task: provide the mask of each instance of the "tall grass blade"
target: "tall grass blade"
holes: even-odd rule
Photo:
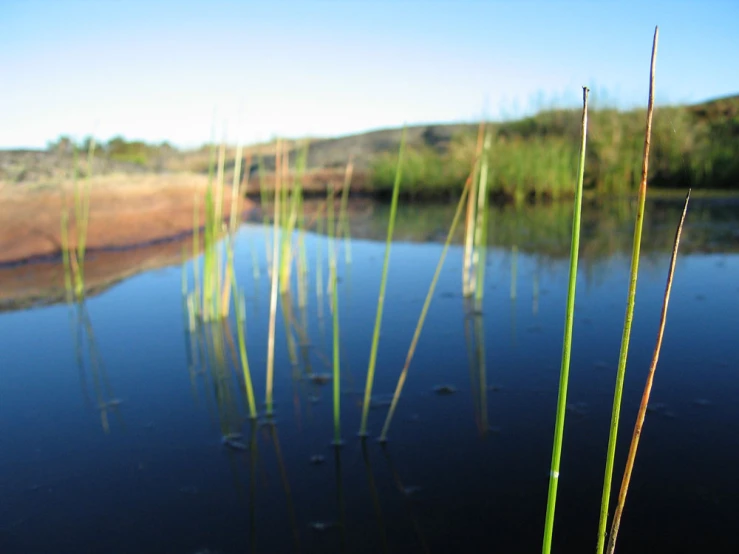
[[[340,418],[340,340],[339,317],[339,310],[336,277],[334,273],[334,278],[331,285],[331,289],[333,312],[333,405],[334,431],[334,436],[333,445],[341,445]],[[332,256],[335,260],[336,255],[335,250]]]
[[[336,277],[337,267],[336,252],[334,247],[336,226],[335,224],[334,191],[333,184],[329,183],[327,190],[327,228],[329,259],[329,276],[327,290],[330,300],[330,306],[332,311],[334,310],[333,297],[332,291],[335,286],[337,275]]]
[[[475,309],[481,312],[484,289],[484,284],[487,242],[488,204],[488,179],[489,155],[491,140],[490,131],[485,135],[482,160],[479,179],[477,203],[477,215],[475,225],[475,249],[473,255],[473,265],[476,271],[475,284]]]
[[[353,161],[351,158],[346,168],[341,199],[339,220],[340,222],[340,231],[337,236],[342,236],[344,240],[345,250],[345,260],[346,264],[351,264],[351,235],[348,217],[348,200],[350,187],[353,171]]]
[[[233,266],[233,257],[231,256],[229,261],[231,273],[233,277],[232,282],[236,313],[237,335],[239,350],[239,357],[244,379],[250,417],[253,420],[257,418],[255,398],[247,353],[246,343],[245,320],[246,322],[245,303],[243,294],[239,294]]]
[[[656,343],[635,425],[618,500],[613,520],[607,548],[608,554],[614,554],[617,536],[633,469],[636,454],[644,422],[663,339],[666,322],[666,318],[680,239],[687,212],[690,195],[690,189],[686,197],[682,214],[676,231],[667,278]]]
[[[280,255],[279,246],[280,212],[281,208],[280,203],[280,183],[279,172],[275,171],[275,203],[274,208],[273,239],[270,303],[266,380],[266,413],[269,418],[273,415],[273,400],[272,396],[273,392],[274,368],[275,340],[277,303],[278,299],[279,261]],[[279,143],[278,141],[277,152],[279,158]]]
[[[374,330],[366,382],[360,431],[360,436],[367,436],[367,422],[372,391],[380,332],[387,280],[387,276],[392,239],[397,211],[399,193],[402,176],[403,158],[406,140],[406,128],[403,127],[400,144],[391,204],[383,266]]]
[[[473,255],[476,206],[475,199],[478,197],[476,193],[478,165],[484,144],[484,133],[485,123],[481,121],[478,131],[476,151],[476,164],[473,173],[473,178],[472,189],[469,193],[466,216],[463,265],[463,296],[468,297],[472,295],[474,291]]]
[[[406,358],[405,363],[397,383],[386,420],[380,436],[380,442],[387,442],[387,433],[400,397],[408,372],[422,329],[445,258],[453,236],[461,216],[465,202],[475,179],[468,179],[468,180],[461,196],[438,263],[429,288]]]
[[[565,418],[573,326],[578,262],[583,185],[586,152],[588,112],[588,88],[583,86],[583,106],[581,128],[581,140],[579,168],[572,227],[572,237],[570,257],[569,281],[560,377],[550,476],[542,553],[548,554],[551,550],[556,500],[559,476]]]
[[[657,49],[658,43],[658,26],[654,34],[650,70],[650,82],[642,166],[641,181],[638,196],[638,202],[633,243],[630,277],[627,299],[627,305],[618,364],[615,387],[606,462],[600,515],[597,539],[597,554],[602,554],[605,546],[605,538],[611,489],[622,394],[634,310],[642,231],[644,218],[647,189],[649,156],[654,103],[654,87]]]

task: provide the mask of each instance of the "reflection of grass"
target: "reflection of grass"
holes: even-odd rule
[[[487,365],[485,343],[484,321],[481,313],[473,313],[465,318],[464,328],[469,360],[472,397],[475,419],[480,435],[484,436],[489,432],[487,397],[488,393],[487,376]],[[473,332],[469,331],[472,326]]]
[[[510,250],[517,245],[519,254],[535,256],[543,261],[567,260],[569,253],[573,207],[571,203],[560,202],[546,205],[499,206],[491,205],[487,232],[489,249]],[[634,203],[627,199],[614,199],[607,202],[584,203],[582,216],[581,263],[586,271],[596,264],[618,255],[631,255]],[[719,242],[728,251],[739,251],[739,247],[732,234],[739,221],[735,201],[697,199],[691,193],[691,220],[695,222],[681,242],[681,250],[685,252],[711,252]],[[453,217],[455,206],[435,203],[415,204],[401,203],[398,208],[394,238],[398,241],[419,242],[442,241]],[[681,202],[648,199],[644,220],[642,253],[646,256],[660,255],[671,250],[672,230],[664,222],[678,219],[682,208]],[[388,218],[388,205],[378,204],[372,207],[371,215],[356,216],[352,222],[353,238],[383,240]],[[463,230],[459,229],[452,242],[459,245],[463,244]]]
[[[102,428],[105,433],[109,433],[110,427],[108,415],[109,410],[118,414],[119,400],[113,397],[112,388],[101,356],[99,352],[91,320],[84,297],[70,306],[70,320],[72,324],[76,358],[80,374],[80,379],[84,397],[88,402],[89,398],[87,391],[87,374],[85,367],[89,368],[96,408],[100,414]]]

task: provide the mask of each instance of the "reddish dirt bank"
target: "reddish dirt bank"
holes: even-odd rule
[[[92,182],[87,248],[91,250],[135,246],[176,237],[192,231],[194,200],[197,194],[202,221],[207,178],[190,175],[106,178]],[[61,216],[65,203],[70,215],[69,230],[70,247],[77,245],[77,230],[74,218],[73,194],[69,186],[50,189],[25,190],[5,187],[0,189],[0,265],[59,254],[61,250]],[[224,195],[224,215],[230,214],[230,189],[228,187]],[[248,199],[240,199],[242,213],[252,209],[255,204]]]
[[[87,258],[85,264],[85,283],[87,296],[93,296],[130,277],[143,272],[181,264],[184,251],[189,259],[192,255],[192,236],[186,235],[179,239],[156,243],[148,246],[120,251],[98,251]],[[51,304],[65,301],[64,269],[62,263],[58,259],[30,264],[24,264],[0,267],[0,311],[20,309],[35,305]]]

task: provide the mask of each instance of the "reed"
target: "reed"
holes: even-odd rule
[[[389,264],[389,259],[397,209],[399,193],[402,177],[403,156],[406,142],[406,128],[404,127],[401,136],[391,206],[390,217],[388,223],[386,242],[379,296],[378,299],[375,323],[367,376],[366,380],[361,423],[359,435],[367,437],[367,422],[372,391],[382,318],[387,280],[387,275]]]
[[[239,349],[239,358],[245,385],[250,417],[254,421],[257,417],[256,405],[246,346],[245,320],[246,322],[245,303],[243,293],[239,293],[235,276],[233,269],[233,258],[231,258],[230,263],[231,272],[234,276],[232,283],[234,298],[238,298],[236,305],[236,311],[237,337]]]
[[[483,155],[481,164],[478,191],[476,217],[474,235],[475,248],[473,254],[473,267],[476,273],[474,290],[475,300],[475,310],[479,312],[482,310],[482,303],[484,291],[484,283],[487,246],[488,206],[489,197],[487,188],[488,182],[489,156],[491,137],[489,131],[484,138]]]
[[[273,416],[273,392],[274,370],[275,340],[276,317],[278,297],[278,288],[280,253],[279,247],[280,219],[280,180],[279,171],[275,171],[275,201],[274,210],[272,263],[270,301],[269,329],[268,334],[265,403],[266,401],[266,413],[268,417]],[[278,140],[277,150],[279,154],[280,144]],[[279,159],[278,155],[275,159]]]
[[[232,292],[238,300],[238,291],[234,292],[232,284],[236,280],[233,261],[235,238],[241,218],[240,201],[243,191],[241,183],[243,152],[241,142],[237,144],[234,160],[233,182],[230,191],[230,211],[228,218],[224,217],[224,203],[226,191],[225,180],[225,167],[226,149],[224,132],[224,139],[219,147],[217,157],[215,144],[211,142],[209,159],[208,182],[204,197],[204,222],[200,218],[200,191],[195,190],[193,200],[193,297],[194,314],[200,321],[207,322],[226,319],[230,313]],[[202,243],[202,274],[199,261]],[[251,159],[247,158],[247,166],[251,164]]]
[[[351,181],[353,173],[353,161],[351,158],[347,165],[343,184],[339,216],[340,226],[340,233],[344,240],[345,252],[345,262],[351,265],[351,235],[350,226],[348,218],[348,201]]]
[[[587,137],[588,109],[588,88],[583,86],[583,106],[581,126],[581,139],[579,168],[575,199],[575,205],[572,223],[572,234],[570,256],[569,281],[561,366],[552,458],[550,475],[542,552],[548,554],[551,550],[555,511],[565,419],[574,314],[579,249],[581,214]]]
[[[298,234],[298,253],[297,262],[298,284],[298,307],[304,310],[307,305],[308,297],[308,271],[309,273],[307,253],[305,243],[305,222],[304,199],[301,186],[301,194],[299,199],[297,224]],[[307,144],[306,146],[305,156],[301,163],[304,171],[307,164]]]
[[[656,60],[658,41],[658,26],[654,33],[650,69],[650,82],[642,165],[641,180],[637,203],[637,211],[634,230],[630,277],[627,298],[627,304],[614,391],[613,405],[609,436],[597,540],[597,553],[602,554],[605,546],[605,538],[617,438],[624,379],[633,317],[640,254],[641,240],[644,219],[647,188],[651,134],[654,104],[654,91]]]
[[[328,249],[329,271],[329,277],[327,287],[327,293],[330,299],[330,307],[332,311],[334,310],[333,291],[336,285],[337,273],[337,267],[336,252],[334,246],[336,231],[335,219],[334,192],[333,184],[329,184],[327,191],[327,198],[326,202],[327,208],[327,235]]]
[[[475,276],[473,262],[476,213],[476,204],[475,200],[478,196],[477,192],[479,167],[478,162],[484,146],[484,122],[481,122],[478,130],[475,163],[472,180],[472,189],[469,194],[467,203],[464,244],[463,269],[463,297],[469,297],[474,294],[475,284]]]
[[[336,249],[334,211],[333,205],[334,201],[334,193],[333,186],[329,184],[328,200],[328,225],[329,259],[330,271],[328,293],[331,299],[332,323],[333,335],[332,339],[333,355],[333,377],[333,413],[334,435],[333,444],[337,446],[342,445],[340,427],[340,343],[339,312],[337,286],[337,266],[336,262],[337,254]]]
[[[316,252],[315,254],[316,260],[315,264],[316,268],[316,300],[319,323],[321,326],[321,330],[323,330],[323,307],[324,301],[323,294],[323,244],[320,240],[316,242]],[[316,231],[319,236],[323,233],[324,220],[321,211],[318,212],[316,224]]]
[[[295,174],[291,184],[285,177],[282,184],[282,196],[281,200],[283,209],[282,219],[283,225],[281,239],[280,292],[284,294],[289,291],[293,257],[293,235],[297,227],[299,219],[299,213],[302,209],[302,177],[307,161],[308,149],[307,142],[297,161]],[[283,159],[280,165],[286,178],[289,168],[289,156],[286,148],[282,151]]]
[[[666,318],[680,239],[690,199],[690,188],[685,199],[683,211],[676,232],[668,272],[656,343],[635,425],[622,481],[621,487],[609,537],[607,549],[608,554],[613,554],[619,529],[640,438],[642,431],[663,339],[666,322]]]
[[[88,156],[87,160],[88,168],[85,182],[81,185],[78,176],[78,158],[77,147],[73,145],[73,187],[74,221],[76,241],[76,246],[72,248],[70,242],[70,224],[66,191],[63,194],[63,206],[61,216],[61,245],[66,296],[67,301],[71,302],[75,298],[79,301],[83,300],[85,294],[84,263],[87,241],[87,232],[89,225],[89,220],[92,172],[95,147],[95,141],[91,139],[88,146]]]
[[[270,241],[268,209],[269,205],[269,194],[266,185],[264,162],[261,154],[258,158],[258,177],[263,226],[264,232],[266,261],[267,261],[268,274],[270,274],[272,265],[272,250]]]
[[[75,278],[75,291],[78,299],[83,297],[84,291],[84,265],[87,242],[87,234],[89,226],[89,221],[91,190],[91,181],[93,170],[93,161],[96,144],[94,139],[89,142],[87,163],[88,169],[85,181],[80,192],[78,187],[79,181],[75,178],[74,186],[75,190],[75,205],[76,209],[75,218],[76,233],[77,237],[76,260],[73,260],[73,266],[76,265]]]
[[[65,294],[67,303],[71,304],[73,300],[74,292],[72,281],[72,274],[68,232],[69,218],[67,209],[64,207],[61,217],[61,243],[63,263],[64,272]]]
[[[474,180],[471,174],[461,196],[440,257],[423,305],[406,358],[404,366],[399,377],[387,416],[379,439],[382,443],[387,441],[387,433],[400,397],[409,369],[425,320],[446,255],[460,219],[465,203],[466,198],[470,191]]]

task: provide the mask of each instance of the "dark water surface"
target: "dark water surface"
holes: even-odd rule
[[[87,300],[82,310],[60,305],[0,313],[0,550],[3,554],[261,552],[538,552],[541,548],[559,371],[568,266],[570,206],[499,210],[492,214],[483,315],[469,316],[461,296],[462,250],[451,247],[385,448],[376,442],[436,264],[453,208],[408,206],[400,211],[390,269],[368,442],[357,438],[383,255],[387,206],[367,205],[354,216],[350,265],[339,249],[343,448],[332,448],[332,383],[316,384],[306,375],[331,371],[331,319],[325,289],[320,307],[316,291],[316,252],[322,248],[323,280],[328,276],[326,239],[306,234],[309,269],[307,310],[292,306],[297,329],[288,343],[283,312],[277,318],[274,426],[250,424],[240,371],[235,370],[227,335],[237,336],[235,321],[190,334],[183,308],[180,266],[139,274]],[[739,203],[695,201],[690,211],[676,274],[664,343],[616,552],[739,552],[739,402]],[[564,448],[554,538],[555,552],[594,551],[613,388],[628,284],[633,205],[586,209]],[[614,482],[615,499],[654,343],[679,203],[649,203]],[[263,227],[246,225],[237,237],[236,272],[246,296],[247,349],[260,410],[264,401],[269,299]],[[241,432],[243,451],[223,446],[222,435]],[[261,273],[254,275],[250,248],[255,250]],[[437,394],[439,384],[454,387],[453,394]],[[226,336],[221,359],[213,345]]]

